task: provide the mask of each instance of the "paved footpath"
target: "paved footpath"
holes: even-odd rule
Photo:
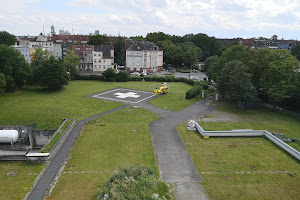
[[[179,112],[166,110],[160,108],[147,102],[139,103],[139,105],[148,110],[161,116],[161,118],[151,123],[150,128],[155,152],[162,180],[173,184],[176,196],[178,200],[208,199],[201,184],[202,179],[199,173],[175,128],[180,123],[193,118],[202,116],[213,111],[217,107],[208,105],[209,99],[207,99],[194,104]],[[130,105],[124,105],[119,107],[97,115],[87,118],[76,123],[76,124],[63,144],[31,192],[27,199],[32,200],[36,200],[43,199],[49,188],[75,141],[79,135],[85,123],[100,117],[122,109]]]
[[[150,111],[162,116],[163,117],[151,123],[150,128],[152,136],[154,148],[157,159],[162,180],[173,184],[177,198],[181,200],[186,199],[190,200],[197,199],[208,199],[201,184],[199,182],[203,181],[199,173],[183,143],[175,128],[178,124],[190,119],[197,118],[213,111],[216,107],[208,104],[210,99],[205,99],[181,111],[176,112],[174,111],[167,111],[157,107],[149,103],[144,103],[140,105]]]
[[[100,117],[111,113],[122,109],[128,106],[129,105],[124,105],[117,108],[96,115],[85,119],[78,122],[76,124],[59,150],[37,183],[30,194],[27,199],[30,200],[39,200],[43,199],[55,177],[64,161],[69,153],[70,150],[80,133],[85,123],[92,120],[96,119]]]

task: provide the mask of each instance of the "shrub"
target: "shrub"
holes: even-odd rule
[[[125,71],[120,71],[120,72],[116,74],[116,81],[119,82],[125,82],[129,81],[130,77],[129,73]]]
[[[124,169],[120,170],[120,172],[113,174],[100,191],[95,199],[154,199],[174,199],[174,197],[170,191],[170,186],[166,183],[160,180],[154,173],[152,169],[145,167],[131,167]]]
[[[103,72],[102,75],[105,81],[115,81],[116,77],[116,72],[115,74],[114,69],[110,68],[109,68]]]
[[[130,81],[142,81],[143,79],[143,77],[137,76],[131,76],[130,79]]]
[[[199,85],[197,85],[191,88],[191,89],[186,92],[186,99],[191,99],[195,97],[196,96],[201,93],[202,89],[203,88]]]

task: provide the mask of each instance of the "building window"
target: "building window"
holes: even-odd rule
[[[97,56],[95,53],[94,56]]]
[[[99,58],[99,63],[101,63],[101,60]]]

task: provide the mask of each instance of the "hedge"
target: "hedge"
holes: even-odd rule
[[[202,86],[201,85],[197,85],[191,88],[191,89],[186,92],[186,99],[191,99],[195,97],[196,96],[201,93],[202,89]]]

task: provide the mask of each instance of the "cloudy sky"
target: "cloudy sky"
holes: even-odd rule
[[[300,0],[0,0],[0,30],[5,30],[16,35],[36,35],[43,31],[43,25],[46,33],[49,33],[51,25],[55,25],[56,33],[61,28],[77,34],[87,34],[99,30],[101,34],[129,36],[141,35],[145,36],[147,33],[161,31],[168,34],[183,35],[190,33],[202,33],[220,38],[228,38],[241,37],[246,38],[263,36],[269,38],[273,35],[277,35],[280,38],[300,40]]]

